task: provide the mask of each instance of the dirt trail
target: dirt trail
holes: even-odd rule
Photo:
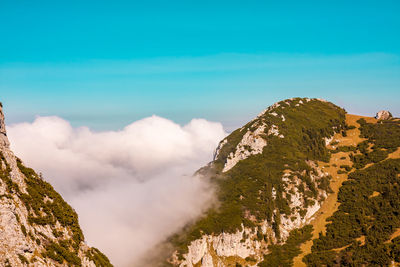
[[[396,230],[390,237],[390,239],[385,243],[388,243],[394,239],[395,238],[399,236],[400,236],[400,228]]]
[[[300,248],[302,252],[301,254],[294,258],[294,267],[306,266],[304,262],[302,262],[303,257],[311,252],[311,248],[313,243],[312,240],[318,238],[320,232],[325,233],[326,219],[331,216],[337,209],[339,205],[337,201],[337,195],[343,182],[347,180],[348,173],[340,174],[337,173],[340,168],[340,165],[346,165],[353,166],[349,156],[350,152],[340,152],[331,155],[330,163],[318,162],[319,166],[325,166],[322,171],[328,172],[332,177],[330,186],[334,193],[329,194],[319,210],[314,216],[314,219],[310,222],[314,229],[312,239],[302,244]],[[363,118],[370,123],[376,123],[376,118],[347,114],[346,117],[346,123],[350,126],[354,126],[357,128],[346,131],[348,136],[344,137],[340,134],[335,134],[333,141],[340,142],[335,146],[355,146],[366,139],[361,138],[359,129],[360,125],[356,122],[358,119]],[[328,148],[334,149],[334,147],[328,145]]]

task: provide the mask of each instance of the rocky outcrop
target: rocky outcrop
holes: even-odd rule
[[[260,122],[256,121],[252,126],[257,128],[254,130],[247,129],[247,132],[243,136],[238,145],[236,146],[235,151],[230,153],[227,158],[222,172],[227,172],[232,168],[240,161],[246,159],[252,155],[260,154],[263,152],[263,148],[267,145],[266,137],[272,135],[280,138],[284,138],[284,134],[280,134],[278,126],[273,124],[267,129],[268,125]],[[222,147],[227,143],[227,139],[223,139],[225,140],[221,141],[215,152],[214,160],[217,158]],[[286,121],[283,115],[281,115],[282,121]]]
[[[200,263],[200,266],[204,267],[213,266],[226,266],[225,259],[232,257],[239,257],[243,259],[251,257],[259,261],[262,259],[262,253],[267,250],[267,245],[265,241],[257,239],[257,231],[264,231],[264,235],[267,231],[271,231],[271,227],[257,228],[253,229],[251,228],[247,228],[242,225],[242,229],[237,231],[234,233],[223,233],[217,236],[209,235],[205,235],[200,239],[193,241],[189,246],[187,255],[185,255],[185,260],[178,265],[181,267],[191,267]]]
[[[271,245],[284,245],[291,234],[292,230],[302,228],[311,221],[330,191],[329,185],[331,177],[319,167],[318,161],[326,161],[327,147],[333,140],[333,135],[345,128],[345,111],[338,107],[324,100],[305,98],[293,98],[276,103],[265,110],[254,119],[225,138],[219,144],[214,155],[214,161],[206,165],[210,172],[215,171],[216,175],[213,179],[221,181],[220,190],[226,190],[219,200],[226,205],[222,208],[216,207],[227,214],[212,216],[201,222],[198,227],[204,227],[206,231],[199,235],[195,232],[198,239],[187,238],[185,251],[180,247],[169,261],[175,266],[233,266],[237,264],[244,266],[256,266],[269,260],[265,255],[271,253],[268,248]],[[243,223],[232,226],[228,220]],[[214,225],[218,225],[211,231],[206,228]],[[203,228],[195,228],[201,232]],[[230,213],[235,208],[235,214]]]
[[[89,267],[100,266],[111,266],[107,258],[96,249],[92,249],[85,244],[82,233],[77,222],[77,216],[75,212],[61,197],[55,190],[31,169],[25,167],[9,148],[9,143],[7,138],[3,111],[0,104],[0,266],[85,266]]]
[[[301,184],[305,189],[309,186],[299,178],[304,173],[287,170],[282,177],[282,180],[285,190],[282,197],[290,199],[289,205],[295,212],[288,216],[281,213],[279,226],[280,236],[278,240],[273,229],[272,222],[265,221],[261,223],[256,227],[244,227],[242,224],[242,229],[238,230],[234,233],[222,233],[218,235],[203,235],[202,238],[192,241],[188,248],[188,253],[184,255],[184,261],[175,260],[175,265],[182,267],[186,267],[199,266],[203,267],[214,266],[219,266],[223,267],[228,266],[227,261],[230,257],[245,259],[251,258],[255,265],[263,260],[263,255],[268,254],[268,245],[283,242],[288,238],[290,231],[300,228],[310,222],[316,212],[320,209],[322,201],[326,198],[327,194],[325,190],[319,189],[316,197],[312,198],[306,197],[305,193],[298,190]],[[322,179],[330,177],[328,173],[324,172],[312,161],[308,161],[307,163],[312,169],[310,176],[313,184],[317,188]],[[276,190],[272,187],[272,192],[276,197]],[[259,236],[268,237],[260,239]]]
[[[5,121],[3,112],[2,108],[2,104],[0,101],[0,146],[9,147],[9,142],[7,137],[5,125]]]
[[[375,117],[378,120],[386,120],[392,118],[392,114],[388,111],[386,110],[382,110],[378,112]]]
[[[227,142],[227,139],[226,138],[221,141],[220,142],[215,150],[213,157],[213,160],[216,160],[218,157],[220,152],[223,147]]]
[[[245,133],[242,139],[237,146],[235,152],[231,152],[228,157],[222,172],[226,172],[236,165],[239,161],[247,158],[251,155],[259,154],[262,153],[263,149],[267,144],[266,140],[263,137],[265,126],[266,125],[262,125],[253,132],[249,130]]]

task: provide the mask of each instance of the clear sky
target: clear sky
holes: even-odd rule
[[[400,1],[186,1],[16,1],[0,0],[0,99],[6,108],[8,123],[30,121],[37,115],[57,115],[69,120],[76,126],[87,125],[95,129],[118,129],[135,120],[155,114],[183,123],[195,117],[221,121],[228,130],[239,126],[269,105],[279,100],[297,96],[319,97],[335,102],[353,113],[372,115],[379,109],[388,109],[400,117]]]

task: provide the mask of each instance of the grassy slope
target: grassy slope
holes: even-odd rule
[[[324,171],[329,173],[333,178],[331,181],[330,186],[333,192],[327,198],[323,203],[319,211],[315,215],[311,225],[314,227],[312,239],[302,244],[301,249],[302,253],[294,258],[294,266],[307,266],[302,260],[304,256],[310,253],[313,242],[312,240],[317,239],[320,233],[325,233],[326,226],[328,217],[332,216],[334,212],[338,209],[339,204],[337,201],[337,196],[342,183],[347,180],[348,174],[346,173],[337,174],[340,169],[340,165],[352,165],[352,163],[349,156],[350,152],[341,152],[332,154],[329,164],[320,163]],[[360,135],[359,125],[356,121],[361,118],[365,118],[370,122],[375,122],[374,118],[361,117],[361,116],[346,114],[346,122],[348,126],[353,126],[357,128],[346,131],[346,136],[344,136],[340,133],[336,133],[333,140],[339,142],[338,146],[354,146],[366,140],[365,138],[361,138]],[[334,147],[328,146],[328,147],[332,149]]]
[[[210,209],[205,216],[194,224],[190,226],[182,233],[173,237],[171,241],[179,249],[181,253],[185,253],[189,243],[204,234],[218,234],[222,232],[233,232],[240,228],[242,223],[246,226],[257,226],[257,223],[266,220],[273,224],[276,217],[273,211],[277,210],[281,214],[292,214],[286,199],[282,197],[283,188],[281,179],[284,170],[289,169],[293,171],[310,171],[310,167],[305,162],[306,160],[329,161],[330,153],[326,148],[323,138],[333,135],[333,126],[339,130],[345,127],[345,111],[330,103],[313,100],[307,103],[303,98],[304,105],[295,106],[301,99],[294,99],[290,106],[280,102],[281,107],[274,109],[278,116],[267,114],[247,124],[243,131],[237,130],[228,137],[228,144],[224,146],[217,161],[207,171],[212,174],[212,180],[218,188],[217,195],[220,204],[218,208]],[[248,128],[252,128],[256,121],[268,124],[266,131],[273,124],[278,126],[279,132],[286,137],[282,139],[275,136],[266,137],[268,145],[264,149],[262,154],[254,155],[245,160],[240,161],[236,166],[226,173],[221,173],[225,159],[235,148]],[[244,215],[245,210],[256,218],[255,222],[247,219]],[[277,191],[277,196],[274,201],[271,192],[273,186]],[[315,190],[306,189],[308,195],[312,196],[316,194]],[[306,174],[301,178],[306,181],[310,177]],[[286,120],[282,121],[280,115],[284,115]],[[279,232],[275,233],[279,236]]]
[[[359,144],[368,143],[368,145],[359,146],[356,151],[348,152],[358,156],[359,161],[355,159],[354,166],[360,169],[349,173],[349,179],[340,189],[338,196],[339,207],[329,219],[330,223],[327,227],[326,232],[313,241],[312,253],[303,258],[308,266],[337,266],[341,265],[348,266],[359,266],[363,265],[380,266],[387,266],[393,261],[400,262],[400,242],[399,236],[400,218],[399,212],[400,204],[399,180],[400,176],[400,149],[400,125],[397,120],[380,123],[376,123],[375,119],[358,120],[361,125],[361,136],[368,140],[358,139]],[[386,159],[371,157],[379,153],[386,155]],[[304,252],[309,252],[309,247],[304,245]],[[301,266],[298,260],[296,266]]]
[[[58,240],[54,241],[45,236],[38,236],[31,232],[27,233],[25,226],[21,225],[22,230],[26,236],[39,244],[41,243],[45,244],[45,251],[41,251],[41,257],[54,260],[61,264],[67,264],[70,266],[81,266],[81,259],[77,256],[81,243],[84,239],[78,220],[78,216],[73,208],[64,201],[60,194],[58,194],[50,184],[45,181],[32,169],[24,166],[21,161],[17,158],[17,165],[22,174],[25,176],[25,182],[27,186],[27,193],[22,193],[17,185],[10,179],[10,167],[1,152],[0,155],[0,163],[3,162],[6,168],[0,170],[0,178],[7,184],[8,194],[0,197],[11,197],[14,195],[19,197],[26,207],[28,211],[28,223],[32,225],[50,226],[53,230],[53,234]],[[87,251],[87,256],[98,266],[112,266],[107,257],[94,247]],[[56,222],[58,222],[72,233],[72,237],[67,237],[56,229]],[[29,260],[24,257],[20,259],[29,264]],[[45,201],[46,197],[53,201]]]

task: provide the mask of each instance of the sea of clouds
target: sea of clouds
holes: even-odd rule
[[[170,235],[201,214],[212,201],[212,189],[205,178],[191,176],[197,169],[212,160],[213,152],[218,143],[226,134],[221,124],[200,119],[193,119],[186,125],[182,126],[164,118],[153,116],[132,123],[119,131],[95,132],[86,127],[73,128],[68,121],[58,117],[38,117],[31,123],[19,123],[7,127],[12,150],[29,166],[42,173],[45,179],[51,183],[76,210],[88,244],[97,247],[105,253],[116,266],[137,266],[145,256],[155,252],[154,247]]]

